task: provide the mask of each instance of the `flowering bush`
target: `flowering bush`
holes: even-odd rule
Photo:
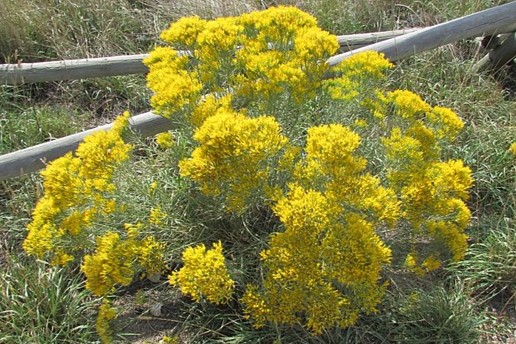
[[[33,212],[32,222],[28,226],[28,234],[23,244],[24,249],[29,253],[41,259],[49,259],[53,265],[64,265],[79,263],[86,278],[86,289],[98,296],[106,296],[114,291],[116,286],[128,286],[139,273],[150,275],[163,272],[165,267],[164,255],[165,245],[157,241],[155,237],[147,234],[142,230],[143,224],[126,224],[122,226],[112,227],[109,218],[125,212],[125,205],[118,201],[117,172],[129,159],[132,146],[123,142],[122,135],[128,124],[129,112],[116,119],[111,130],[98,132],[86,137],[76,150],[75,156],[70,153],[50,163],[42,173],[45,194],[38,202]],[[107,343],[111,341],[111,329],[109,323],[116,315],[115,310],[109,307],[109,303],[105,300],[99,310],[96,327],[101,341]]]
[[[278,7],[233,18],[222,18],[207,22],[196,17],[181,19],[163,33],[162,38],[168,45],[152,52],[146,62],[150,69],[148,84],[155,92],[152,102],[157,112],[194,130],[193,137],[197,144],[190,157],[180,163],[180,175],[195,180],[206,195],[221,197],[228,211],[242,212],[259,204],[269,205],[280,223],[280,230],[270,237],[268,247],[259,254],[266,277],[261,283],[250,283],[242,299],[248,315],[258,327],[268,322],[291,324],[302,322],[316,334],[332,326],[349,326],[356,321],[360,312],[372,312],[380,300],[385,285],[381,280],[382,267],[391,262],[391,250],[376,231],[386,228],[402,233],[410,252],[404,263],[415,272],[427,272],[437,268],[448,258],[458,260],[464,256],[467,236],[463,233],[471,216],[464,202],[472,184],[471,171],[458,160],[441,161],[441,148],[453,141],[464,124],[450,109],[430,106],[417,95],[407,90],[384,91],[377,86],[392,65],[378,53],[369,52],[351,57],[333,68],[334,78],[326,79],[331,70],[323,61],[337,51],[336,38],[317,28],[314,18],[294,8]],[[333,115],[309,105],[318,102],[324,104],[334,102],[343,113]],[[363,141],[353,127],[380,134],[375,143]],[[365,153],[371,145],[383,164],[369,162]],[[416,245],[424,239],[432,243],[426,251],[416,252]],[[351,108],[358,111],[351,116],[345,112]],[[182,285],[176,277],[173,284]]]
[[[468,240],[465,231],[471,215],[464,201],[473,182],[470,169],[459,160],[443,160],[443,149],[455,139],[464,124],[452,110],[427,104],[421,97],[407,90],[384,90],[385,73],[393,65],[377,52],[358,53],[331,69],[324,61],[338,50],[337,38],[318,28],[315,18],[292,7],[279,7],[235,17],[209,21],[196,17],[184,18],[174,23],[160,36],[167,45],[155,49],[145,61],[149,68],[148,85],[154,92],[151,103],[157,113],[176,123],[178,142],[186,136],[188,142],[179,151],[170,132],[156,137],[163,154],[173,155],[179,166],[179,180],[191,180],[204,195],[216,201],[230,216],[243,216],[255,209],[268,209],[270,227],[251,235],[254,247],[259,247],[259,272],[249,272],[247,281],[233,281],[225,264],[221,240],[208,250],[203,244],[183,250],[183,267],[169,276],[169,282],[197,301],[206,300],[219,304],[230,300],[235,289],[245,288],[242,295],[245,316],[253,320],[256,328],[271,323],[294,325],[303,324],[316,335],[330,328],[352,326],[362,313],[374,312],[388,285],[381,273],[388,264],[422,274],[439,268],[445,261],[463,258]],[[161,240],[168,215],[160,205],[149,204],[147,231],[142,223],[101,231],[94,226],[104,216],[127,213],[127,205],[117,203],[116,171],[129,157],[130,147],[119,137],[128,118],[118,120],[112,130],[87,139],[74,156],[69,155],[53,163],[43,173],[45,194],[36,207],[24,248],[39,257],[49,256],[56,265],[76,259],[87,278],[86,287],[98,295],[108,295],[116,285],[128,285],[138,272],[150,274],[164,272],[166,241]],[[153,181],[146,196],[156,193],[162,181]],[[401,260],[393,258],[397,249],[408,252]],[[396,245],[386,241],[395,236]],[[191,240],[179,246],[191,246]]]
[[[113,175],[118,166],[129,159],[131,146],[124,143],[121,136],[128,123],[129,114],[125,113],[123,117],[118,118],[115,122],[113,128],[108,131],[95,133],[85,138],[84,142],[80,144],[74,156],[70,153],[50,163],[41,174],[44,180],[45,195],[39,200],[33,212],[32,222],[28,226],[28,235],[24,242],[24,248],[29,254],[33,254],[41,259],[50,257],[55,265],[64,265],[78,257],[89,243],[90,232],[88,229],[96,217],[109,214],[116,210],[116,187],[113,181]]]

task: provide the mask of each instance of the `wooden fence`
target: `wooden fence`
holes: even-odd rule
[[[368,50],[375,50],[385,54],[388,59],[394,61],[463,39],[481,36],[508,33],[502,43],[476,65],[477,70],[496,69],[516,57],[516,1],[423,29],[416,29],[370,34],[339,36],[339,43],[349,51],[332,57],[326,62],[330,65],[334,65],[354,54]],[[141,60],[147,55],[135,55],[128,57],[122,57],[12,65],[0,65],[0,84],[13,84],[24,82],[49,81],[139,73],[145,73],[146,69]],[[110,129],[110,124],[0,156],[0,181],[41,169],[50,161],[76,148],[86,135],[96,131]],[[171,121],[148,112],[132,117],[130,121],[131,128],[142,135],[147,136],[171,129]]]
[[[27,83],[68,80],[137,74],[142,74],[147,72],[147,67],[141,62],[149,54],[139,54],[137,55],[131,55],[95,58],[33,63],[5,64],[0,66],[0,84],[8,84],[13,85]],[[356,49],[381,41],[421,30],[417,28],[381,32],[339,36],[337,37],[342,51],[348,51]],[[188,54],[186,51],[181,53]]]

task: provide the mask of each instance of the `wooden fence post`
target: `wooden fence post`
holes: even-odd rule
[[[32,63],[8,64],[0,64],[0,85],[5,84],[12,85],[35,82],[42,82],[80,79],[102,77],[147,73],[148,70],[142,61],[149,54],[140,54],[136,55],[130,55],[96,58]],[[337,36],[338,41],[341,46],[341,51],[347,51],[408,33],[420,30],[419,28],[406,29],[380,32]],[[184,51],[179,54],[190,54]]]
[[[516,32],[514,32],[507,36],[504,41],[485,56],[474,65],[474,70],[478,72],[496,72],[507,63],[516,58]]]

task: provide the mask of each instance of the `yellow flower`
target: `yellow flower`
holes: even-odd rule
[[[149,194],[152,194],[157,190],[158,186],[159,185],[157,181],[153,181],[150,185],[148,189]]]
[[[384,58],[383,54],[373,51],[366,51],[352,56],[344,60],[333,68],[334,72],[338,75],[334,78],[324,81],[324,85],[332,99],[338,100],[349,101],[354,99],[360,95],[360,91],[365,91],[373,81],[382,80],[385,76],[384,71],[390,68],[394,65]]]
[[[291,184],[289,193],[277,202],[273,210],[285,228],[284,232],[275,233],[271,238],[269,248],[261,252],[260,256],[267,273],[261,291],[256,285],[250,285],[241,301],[246,305],[246,316],[256,321],[255,326],[259,327],[268,322],[291,324],[302,322],[316,335],[327,329],[336,326],[346,327],[355,323],[360,312],[373,312],[385,289],[378,284],[382,267],[390,262],[391,252],[374,232],[373,225],[360,216],[353,214],[343,214],[343,209],[322,193],[312,190],[306,190],[298,185]],[[340,289],[335,288],[335,283],[344,287]]]
[[[472,215],[464,203],[472,184],[471,171],[458,160],[441,161],[445,145],[456,137],[464,125],[451,109],[430,106],[418,94],[405,90],[385,91],[378,86],[393,65],[381,54],[371,51],[355,55],[334,67],[335,78],[326,79],[329,67],[323,62],[338,49],[336,38],[318,28],[315,18],[295,8],[280,6],[234,18],[219,18],[211,22],[191,17],[174,23],[161,37],[172,47],[156,49],[146,61],[149,66],[148,85],[155,93],[151,103],[158,113],[185,122],[185,130],[194,130],[193,137],[197,144],[190,157],[179,162],[180,174],[197,182],[205,195],[217,197],[226,210],[241,212],[256,204],[269,206],[282,227],[270,237],[269,246],[259,254],[265,274],[261,285],[249,284],[242,300],[245,305],[245,315],[259,327],[269,322],[292,325],[301,323],[317,335],[330,327],[354,325],[360,314],[374,312],[387,287],[379,281],[383,267],[391,262],[391,251],[376,232],[388,226],[406,236],[407,243],[416,236],[440,247],[421,258],[414,252],[407,256],[406,266],[420,274],[436,269],[446,258],[461,259],[467,243],[464,231]],[[203,244],[183,251],[184,267],[169,277],[170,282],[197,301],[204,299],[217,303],[229,299],[233,283],[228,276],[220,243],[208,251]],[[356,106],[367,109],[352,114],[348,121],[361,132],[370,131],[369,142],[362,142],[359,135],[340,123],[333,123],[323,110],[313,107],[315,100],[329,101],[338,100],[338,111],[345,113]],[[187,57],[176,52],[186,47],[191,50]],[[360,152],[370,152],[375,149],[370,162]],[[300,114],[293,120],[291,112],[299,110]],[[300,130],[289,130],[294,121]],[[157,209],[149,221],[159,218]],[[370,146],[377,141],[381,147]]]
[[[189,247],[184,250],[182,256],[184,266],[178,271],[172,273],[169,277],[170,284],[181,288],[182,293],[189,295],[198,303],[205,297],[208,301],[218,304],[227,302],[231,297],[234,285],[234,281],[229,276],[225,263],[225,259],[222,253],[222,245],[220,241],[217,243],[213,243],[213,248],[208,250],[203,244],[193,247]]]
[[[338,176],[342,174],[356,174],[364,169],[366,163],[365,159],[359,157],[353,156],[354,151],[357,149],[360,143],[360,137],[348,128],[338,124],[332,124],[308,128],[306,146],[305,150],[307,155],[306,160],[308,163],[312,162],[320,165],[322,175]]]
[[[516,142],[515,142],[511,144],[509,150],[509,152],[516,156]]]
[[[395,114],[405,119],[413,119],[420,117],[424,115],[432,109],[420,96],[410,91],[404,90],[396,90],[387,94],[387,98],[395,107]]]
[[[151,208],[149,217],[149,221],[150,223],[158,226],[162,224],[167,215],[166,213],[162,211],[160,207],[156,207],[158,208]]]
[[[156,140],[156,142],[160,148],[165,149],[166,149],[170,148],[174,146],[174,137],[172,133],[170,132],[163,132],[165,133],[160,133],[155,136]]]
[[[184,47],[188,49],[192,47],[197,40],[197,36],[204,30],[207,23],[207,21],[195,16],[192,17],[184,17],[180,19],[176,22],[170,25],[170,27],[161,34],[160,38],[165,41],[175,45],[179,45]]]
[[[138,240],[135,236],[136,232],[128,230],[129,236],[127,239],[121,238],[119,234],[115,232],[109,232],[97,238],[97,246],[95,252],[92,254],[85,255],[81,267],[81,271],[86,275],[86,288],[98,296],[103,296],[113,291],[117,285],[126,286],[132,282],[135,275],[141,268],[149,274],[158,273],[163,270],[163,255],[164,245],[160,244],[152,237],[147,237],[142,240]]]
[[[139,240],[136,244],[137,248],[135,254],[137,258],[139,266],[147,276],[151,276],[156,274],[160,274],[164,272],[165,268],[164,254],[165,250],[165,244],[157,241],[155,237],[151,236],[146,236],[143,240]]]
[[[457,116],[457,114],[450,109],[442,107],[436,106],[432,110],[428,115],[429,119],[432,123],[436,124],[438,129],[436,133],[438,137],[442,138],[446,138],[451,141],[455,139],[459,132],[463,129],[464,125],[463,121]]]
[[[188,176],[199,183],[203,192],[209,195],[219,195],[223,194],[226,198],[229,209],[239,211],[244,208],[249,197],[255,192],[262,193],[268,183],[269,173],[267,162],[282,150],[288,140],[280,132],[280,127],[273,117],[263,116],[256,118],[248,118],[241,114],[220,109],[217,114],[206,119],[201,127],[196,130],[193,138],[201,144],[193,152],[190,159],[180,161],[180,172],[182,176]]]
[[[373,51],[366,51],[353,55],[339,63],[334,69],[339,72],[348,77],[368,79],[371,78],[384,78],[384,71],[395,66],[385,58],[384,54]]]
[[[81,266],[81,271],[86,275],[86,288],[91,291],[96,295],[101,296],[105,295],[112,291],[117,284],[124,286],[129,285],[132,281],[135,273],[132,260],[133,256],[132,247],[121,240],[119,234],[114,232],[110,232],[98,238],[96,252],[92,255],[86,255]]]
[[[27,252],[41,258],[48,254],[56,256],[50,260],[56,264],[66,263],[77,252],[83,251],[88,243],[85,239],[90,235],[87,231],[96,216],[108,214],[116,210],[116,201],[112,195],[116,188],[112,180],[113,175],[118,167],[128,159],[132,146],[123,142],[122,136],[129,123],[129,113],[126,112],[115,120],[113,127],[107,131],[100,131],[86,137],[76,150],[75,157],[71,152],[51,162],[41,173],[45,194],[38,202],[33,212],[32,222],[28,226],[28,234],[23,245]]]
[[[51,264],[55,266],[66,266],[66,265],[74,260],[74,256],[71,255],[61,250],[57,250],[55,253],[53,258]]]
[[[111,321],[116,318],[117,314],[116,310],[112,307],[110,303],[107,299],[103,299],[99,309],[96,321],[96,330],[98,335],[100,339],[102,344],[108,344],[112,343],[112,339],[113,331],[111,325]]]
[[[194,103],[200,96],[203,86],[199,79],[197,72],[190,72],[183,70],[175,70],[167,67],[161,68],[158,66],[149,65],[150,72],[147,78],[147,86],[156,92],[151,99],[151,106],[161,115],[168,118],[188,105]]]
[[[441,265],[442,264],[440,260],[436,259],[434,256],[430,256],[423,261],[422,265],[428,273],[429,272],[430,272],[438,269]]]
[[[230,111],[233,96],[230,94],[220,97],[213,94],[209,94],[200,101],[197,106],[193,112],[191,120],[196,127],[200,127],[207,118],[216,114],[219,110],[224,111]]]

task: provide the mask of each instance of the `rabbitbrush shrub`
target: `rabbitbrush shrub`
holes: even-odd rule
[[[259,252],[259,268],[252,266],[247,279],[233,280],[231,263],[239,257],[224,258],[222,242],[207,246],[184,241],[183,268],[172,272],[168,280],[196,301],[222,303],[236,299],[243,304],[245,316],[258,328],[270,323],[291,325],[302,324],[316,335],[329,328],[352,326],[362,314],[375,312],[387,286],[381,272],[388,266],[408,269],[420,275],[436,269],[448,261],[462,260],[467,246],[466,228],[471,216],[465,202],[472,183],[471,171],[458,159],[443,160],[442,150],[453,142],[464,124],[452,110],[427,104],[421,97],[407,90],[386,89],[385,74],[393,65],[376,51],[357,54],[333,67],[323,63],[339,49],[336,37],[318,28],[315,18],[295,8],[279,7],[235,17],[207,21],[197,17],[181,18],[161,34],[165,45],[154,50],[145,61],[149,68],[148,85],[154,92],[151,102],[155,112],[173,122],[178,136],[186,139],[185,154],[170,160],[180,160],[178,177],[233,217],[244,217],[256,209],[268,209],[270,228],[253,233],[254,247],[266,247]],[[163,273],[167,267],[166,250],[171,238],[153,232],[167,216],[159,207],[150,208],[148,218],[113,227],[102,225],[112,216],[129,216],[130,206],[119,201],[120,168],[129,161],[131,147],[121,139],[127,118],[118,119],[113,130],[87,138],[76,153],[52,162],[43,173],[45,194],[36,207],[24,247],[30,253],[58,265],[79,263],[87,279],[86,287],[98,296],[110,296],[117,286],[128,286],[137,275]],[[171,133],[158,136],[158,144],[170,155],[178,154]],[[112,319],[111,309],[105,302],[103,314]],[[152,187],[153,191],[165,182],[157,181]],[[110,332],[100,323],[103,334]],[[139,197],[149,197],[147,189]]]

